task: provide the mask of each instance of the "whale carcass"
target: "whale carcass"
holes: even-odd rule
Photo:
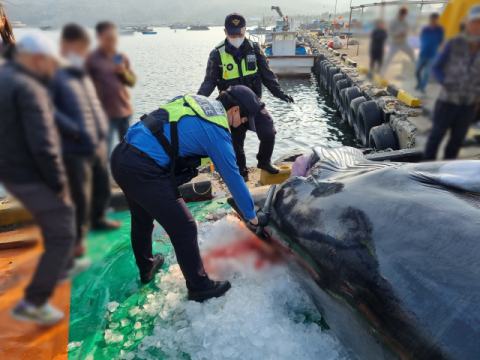
[[[451,359],[472,360],[480,358],[480,161],[463,161],[409,164],[367,161],[359,150],[347,147],[333,148],[314,147],[310,170],[305,177],[292,177],[277,188],[271,209],[271,219],[269,229],[273,237],[292,250],[313,275],[314,281],[305,281],[316,304],[332,330],[357,358],[366,360],[389,359],[415,359],[430,360]],[[254,197],[256,205],[263,206],[265,195]]]

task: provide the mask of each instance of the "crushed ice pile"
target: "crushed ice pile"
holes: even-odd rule
[[[232,261],[229,265],[232,287],[222,298],[212,299],[202,304],[187,301],[187,291],[184,279],[172,251],[167,258],[165,266],[156,276],[157,291],[147,296],[148,300],[142,307],[135,307],[129,311],[131,316],[154,316],[153,326],[146,330],[140,321],[135,322],[134,330],[125,337],[116,332],[116,328],[132,324],[131,320],[125,319],[106,330],[105,341],[123,343],[120,359],[189,359],[196,360],[237,359],[248,360],[315,359],[327,360],[346,359],[343,349],[336,339],[327,331],[323,331],[319,325],[321,316],[310,299],[290,274],[285,265],[274,265],[258,270],[244,264],[232,267]],[[238,220],[231,216],[227,216],[216,222],[207,222],[199,224],[199,240],[202,253],[226,244],[239,235]],[[133,344],[143,337],[139,345],[132,348]],[[143,331],[148,331],[148,336],[144,336]],[[108,307],[113,309],[115,303]]]

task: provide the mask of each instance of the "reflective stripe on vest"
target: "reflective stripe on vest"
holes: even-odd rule
[[[214,124],[230,132],[230,129],[226,112],[223,106],[219,101],[210,99],[200,95],[188,94],[181,98],[177,99],[160,107],[168,112],[169,116],[169,123],[177,122],[185,116],[197,116],[203,120]]]
[[[223,67],[222,74],[222,78],[228,80],[235,79],[240,77],[240,72],[237,64],[233,56],[225,51],[225,41],[222,45],[221,43],[217,48],[220,54],[221,60]],[[242,75],[246,76],[255,74],[258,70],[255,54],[252,55],[247,55],[247,58],[242,59],[241,64]],[[247,62],[250,56],[255,57],[255,70],[247,70]],[[249,41],[253,51],[254,49],[253,42]]]

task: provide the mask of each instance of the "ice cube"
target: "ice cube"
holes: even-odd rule
[[[231,357],[235,352],[235,349],[231,346],[228,346],[224,348],[222,353],[224,357],[229,358],[227,357]]]
[[[129,347],[133,345],[134,343],[133,341],[129,340],[124,343],[124,347]]]
[[[134,329],[138,330],[138,328],[139,330],[142,326],[140,322],[136,322],[134,325]]]
[[[83,341],[79,342],[72,342],[67,345],[68,350],[71,350],[75,348],[80,347],[83,343]]]
[[[107,309],[112,313],[115,312],[115,311],[119,305],[119,303],[115,301],[111,302],[110,301],[107,305]]]

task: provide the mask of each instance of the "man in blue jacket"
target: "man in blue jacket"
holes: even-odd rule
[[[250,88],[260,100],[262,96],[262,84],[276,97],[284,101],[292,103],[294,99],[285,93],[278,82],[277,78],[269,66],[267,58],[258,43],[249,41],[245,38],[246,26],[245,18],[241,14],[234,13],[227,16],[225,20],[225,34],[227,38],[218,45],[210,54],[204,81],[198,91],[198,95],[210,96],[217,86],[220,91],[225,91],[228,87],[241,84]],[[262,102],[262,109],[256,115],[255,122],[250,125],[241,126],[238,131],[232,134],[233,146],[235,151],[240,174],[248,181],[248,169],[246,165],[246,158],[244,148],[244,143],[247,129],[256,132],[260,143],[257,157],[258,163],[257,167],[273,174],[279,173],[279,169],[271,163],[271,158],[274,148],[276,131],[274,126],[273,119]]]
[[[416,89],[424,93],[430,77],[432,68],[436,58],[439,46],[442,44],[444,37],[444,30],[438,23],[439,16],[438,13],[432,13],[430,17],[429,25],[423,28],[420,37],[420,52],[416,68],[417,85]]]
[[[260,212],[257,217],[251,196],[237,166],[230,133],[245,123],[252,124],[258,111],[262,108],[257,96],[245,86],[237,85],[220,94],[216,101],[203,96],[190,94],[178,97],[148,115],[142,116],[141,121],[130,127],[125,140],[114,149],[111,159],[111,165],[113,177],[124,193],[131,213],[131,240],[142,283],[149,283],[163,264],[164,258],[162,254],[152,254],[152,234],[154,218],[164,228],[170,237],[180,267],[186,281],[189,300],[202,301],[223,295],[230,287],[229,281],[217,282],[210,280],[204,269],[198,246],[196,223],[178,191],[178,186],[195,176],[202,157],[210,157],[244,215],[253,227],[268,225],[268,217]]]
[[[57,70],[55,78],[50,87],[52,97],[55,107],[55,119],[61,135],[64,162],[68,177],[71,196],[76,208],[76,232],[77,236],[74,255],[78,257],[83,255],[85,251],[83,242],[91,222],[93,227],[97,228],[110,229],[118,228],[120,224],[106,219],[105,215],[110,199],[110,189],[106,143],[106,137],[108,129],[108,120],[97,97],[94,86],[84,68],[90,41],[88,34],[81,26],[74,24],[68,24],[62,30],[61,49],[62,54],[69,62],[69,66]]]

